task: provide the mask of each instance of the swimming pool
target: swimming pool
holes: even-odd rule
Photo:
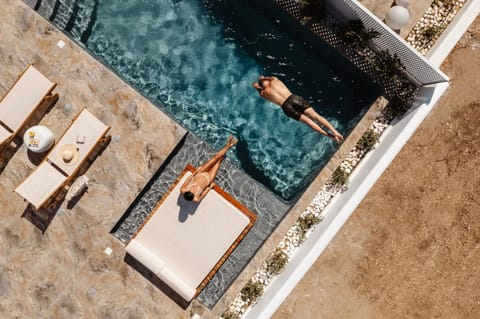
[[[230,133],[240,140],[230,157],[249,174],[286,200],[294,199],[313,179],[337,147],[332,141],[312,131],[305,125],[287,118],[280,108],[262,100],[250,84],[261,75],[275,75],[284,81],[293,92],[303,96],[343,134],[348,134],[364,112],[380,93],[375,85],[335,52],[321,43],[305,44],[305,39],[295,40],[284,24],[263,9],[256,6],[255,1],[229,0],[222,1],[170,0],[147,1],[130,0],[126,1],[101,1],[96,11],[97,18],[85,46],[157,105],[189,130],[218,149]]]

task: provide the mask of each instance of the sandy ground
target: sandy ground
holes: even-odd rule
[[[451,78],[451,86],[438,104],[363,201],[329,246],[275,314],[273,319],[301,318],[480,318],[480,88],[480,18],[477,18],[441,68]]]

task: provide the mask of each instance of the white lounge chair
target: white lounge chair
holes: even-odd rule
[[[0,157],[6,147],[7,148],[20,132],[24,126],[31,118],[40,105],[46,100],[53,100],[58,98],[58,94],[51,94],[52,90],[56,87],[56,83],[50,81],[33,66],[31,64],[19,77],[15,83],[5,95],[0,102]]]
[[[25,179],[14,191],[20,195],[38,210],[54,199],[56,194],[67,186],[71,184],[87,161],[89,156],[94,152],[101,143],[105,143],[110,137],[106,135],[110,128],[98,119],[85,108],[74,118],[74,119],[63,135],[41,163],[32,174]]]
[[[152,211],[144,223],[126,246],[127,253],[136,259],[187,301],[197,296],[254,224],[256,216],[216,185],[200,203],[186,202],[180,192],[181,185],[194,170],[189,164],[169,191]]]

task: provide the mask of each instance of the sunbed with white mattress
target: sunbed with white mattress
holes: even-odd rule
[[[15,83],[5,95],[0,102],[0,146],[4,144],[9,144],[35,112],[35,111],[56,86],[56,84],[48,79],[31,64],[19,77]]]
[[[146,221],[133,237],[126,247],[126,251],[172,288],[183,298],[188,301],[195,297],[204,287],[253,225],[256,216],[216,185],[205,197],[200,203],[186,202],[180,193],[180,189],[185,180],[192,174],[193,167],[188,166],[173,187],[162,199],[150,214]]]
[[[33,205],[37,210],[43,207],[63,187],[69,184],[77,175],[82,166],[87,161],[88,157],[105,138],[110,128],[98,119],[85,108],[84,108],[74,119],[63,135],[41,163],[32,174],[25,179],[14,191]],[[73,161],[66,164],[62,159],[63,155],[61,151],[66,144],[74,149],[76,154]]]

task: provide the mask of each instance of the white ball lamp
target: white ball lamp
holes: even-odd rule
[[[394,30],[399,30],[403,27],[409,22],[410,16],[408,9],[402,6],[397,5],[390,8],[387,13],[385,19],[386,24],[391,28]]]

